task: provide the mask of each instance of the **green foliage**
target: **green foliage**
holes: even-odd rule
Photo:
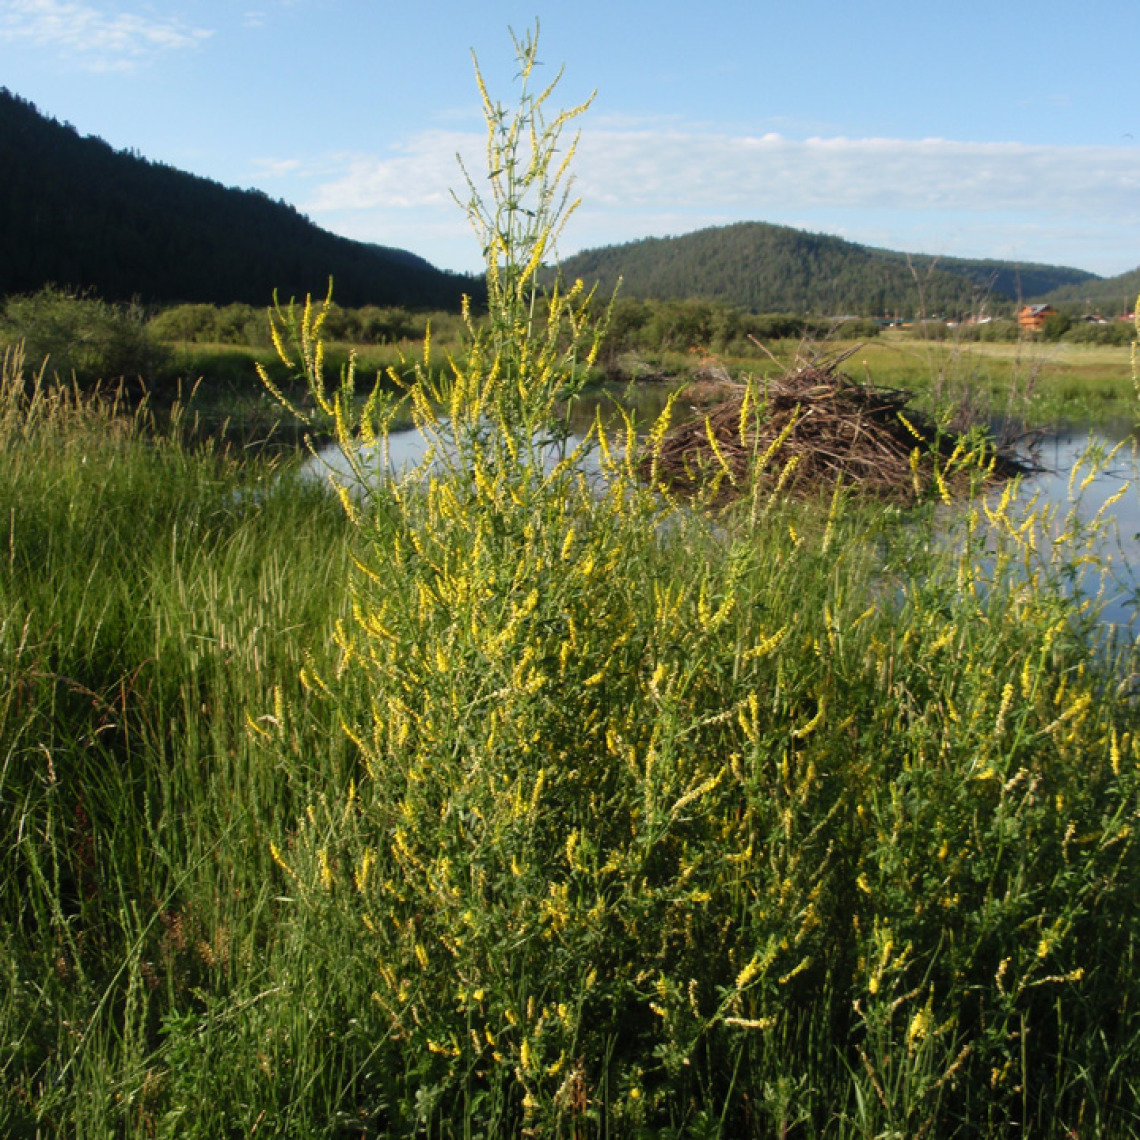
[[[582,252],[566,260],[563,271],[609,290],[621,279],[623,296],[664,301],[696,298],[728,304],[753,313],[788,312],[827,317],[848,313],[870,317],[936,315],[961,317],[980,310],[1010,310],[1021,296],[1018,273],[1024,273],[1026,285],[1042,292],[1070,282],[1093,280],[1092,275],[1058,267],[1038,266],[1016,267],[1007,263],[913,257],[865,247],[841,239],[757,222],[711,228],[678,237],[655,238]]]
[[[867,339],[879,335],[881,327],[871,320],[833,320],[784,314],[752,314],[726,303],[695,299],[679,300],[639,299],[619,296],[612,305],[603,345],[604,356],[610,361],[627,351],[662,353],[697,351],[745,357],[759,355],[762,350],[755,344],[787,339]]]
[[[982,323],[957,324],[949,325],[943,321],[929,320],[915,323],[909,334],[917,339],[948,341],[998,343],[1014,343],[1021,339],[1024,335],[1016,320],[989,320]]]
[[[1078,344],[1114,346],[1126,346],[1132,342],[1132,327],[1128,321],[1115,321],[1105,324],[1076,319],[1066,313],[1055,313],[1048,317],[1044,328],[1040,333],[1027,335],[1052,343],[1060,342]],[[943,322],[929,321],[916,324],[911,335],[928,340],[952,340],[966,342],[1001,343],[1013,343],[1026,338],[1027,334],[1019,326],[1016,320],[992,320],[979,324],[960,324],[949,326]]]
[[[303,989],[348,1024],[346,1048],[367,1057],[347,1098],[378,1134],[782,1135],[791,1127],[828,1135],[1063,1134],[1083,1120],[1127,1133],[1130,1071],[1140,1060],[1131,963],[1140,929],[1132,887],[1140,868],[1137,720],[1069,587],[1090,540],[1072,516],[1043,559],[1040,515],[1020,516],[1014,486],[995,506],[974,506],[953,541],[934,541],[924,522],[896,528],[843,500],[797,510],[760,492],[714,522],[638,482],[635,425],[613,434],[600,421],[580,448],[543,452],[558,393],[576,384],[576,346],[598,340],[575,290],[539,305],[533,277],[566,201],[545,178],[553,142],[528,94],[535,42],[518,41],[523,108],[512,121],[487,97],[494,207],[473,206],[488,252],[490,313],[441,389],[418,374],[409,395],[420,429],[438,444],[433,461],[402,480],[368,476],[369,449],[386,436],[379,400],[358,413],[350,382],[329,394],[321,366],[323,309],[309,307],[284,329],[368,499],[340,496],[357,529],[352,618],[338,629],[338,673],[306,671],[306,682],[330,701],[361,762],[353,782],[314,781],[308,808],[274,845],[288,941],[308,948]],[[520,160],[511,141],[530,136],[539,158]],[[669,414],[648,431],[651,455]],[[599,480],[582,469],[596,447]]]
[[[436,340],[456,338],[462,326],[460,315],[444,311],[414,311],[398,307],[379,307],[372,305],[352,309],[330,303],[323,330],[329,340],[357,345],[392,345],[423,340],[429,328]],[[237,303],[224,306],[201,304],[171,306],[154,315],[147,325],[153,338],[166,342],[237,345],[267,348],[271,343],[262,308]]]
[[[73,377],[82,382],[102,380],[152,378],[165,361],[166,353],[150,336],[143,314],[136,306],[113,305],[102,300],[49,286],[34,295],[10,297],[6,300],[0,333],[5,343],[23,342],[25,357],[38,363],[46,361],[49,371],[67,381]]]
[[[150,319],[149,328],[152,336],[161,341],[219,343],[218,320],[218,310],[216,306],[203,303],[190,305],[178,305],[162,310]]]
[[[1110,317],[1131,312],[1140,287],[1140,267],[1111,278],[1090,280],[1066,284],[1038,297],[1058,307],[1074,307],[1080,312],[1087,312],[1094,306]]]
[[[327,496],[261,460],[181,444],[178,425],[159,433],[144,408],[125,416],[120,405],[22,374],[19,354],[8,353],[0,389],[0,510],[7,521],[0,571],[0,932],[5,948],[0,1001],[0,1133],[6,1136],[152,1135],[173,1090],[159,1027],[167,1017],[181,1024],[202,1014],[199,992],[227,994],[234,1004],[257,996],[266,944],[270,829],[299,811],[284,768],[269,768],[245,719],[285,698],[305,707],[297,675],[309,652],[295,634],[301,626],[316,645],[340,610],[326,589],[345,572],[344,522]],[[328,730],[309,735],[296,714],[298,752],[343,764],[343,751]],[[171,1110],[169,1135],[192,1135],[173,1126],[191,1107]],[[209,1081],[228,1083],[221,1069]]]
[[[262,304],[275,287],[288,297],[323,288],[330,274],[336,276],[340,298],[350,303],[458,309],[461,293],[479,294],[479,281],[440,271],[412,253],[353,241],[323,231],[284,202],[275,202],[259,191],[239,191],[121,151],[40,115],[33,105],[0,88],[0,226],[0,295],[36,291],[51,281],[123,302],[137,296],[148,302],[197,302]]]
[[[1057,342],[1067,333],[1071,326],[1071,319],[1063,313],[1055,312],[1047,316],[1041,330],[1041,338],[1049,342]]]
[[[1073,322],[1061,339],[1067,342],[1081,344],[1107,345],[1124,347],[1131,343],[1135,331],[1129,321],[1115,320],[1105,324],[1079,320]]]

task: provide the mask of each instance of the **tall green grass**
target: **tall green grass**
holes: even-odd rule
[[[172,1010],[198,1008],[197,992],[225,991],[260,955],[268,904],[268,838],[295,812],[294,774],[253,747],[246,717],[261,717],[298,689],[297,675],[308,653],[316,654],[342,603],[337,587],[346,567],[343,522],[324,495],[267,462],[182,446],[177,427],[156,434],[144,409],[125,415],[113,400],[81,395],[23,375],[18,356],[5,358],[2,394],[4,555],[0,569],[0,773],[4,942],[7,948],[0,1132],[114,1135],[146,1121],[163,1018]],[[324,734],[319,746],[333,765],[344,752]]]

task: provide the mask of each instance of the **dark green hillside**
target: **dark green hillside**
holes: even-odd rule
[[[1019,267],[1009,262],[930,258],[905,254],[873,249],[838,238],[762,223],[743,223],[706,229],[679,237],[655,238],[582,252],[563,262],[564,274],[599,283],[605,292],[621,277],[623,296],[662,299],[698,297],[724,302],[750,311],[913,316],[924,308],[927,314],[963,314],[983,307],[1010,307],[1017,299],[1076,281],[1097,280],[1094,276],[1075,269],[1036,265]]]
[[[482,286],[474,278],[441,272],[413,253],[344,239],[322,230],[285,203],[273,201],[261,192],[236,190],[124,152],[41,115],[33,105],[0,88],[0,295],[35,291],[47,283],[92,290],[110,301],[138,297],[149,302],[265,303],[275,289],[282,295],[324,294],[331,274],[340,304],[443,308],[458,307],[462,293],[476,294]]]
[[[995,260],[977,260],[909,254],[911,263],[920,274],[925,274],[932,268],[965,278],[995,297],[1015,301],[1035,299],[1060,287],[1084,287],[1084,283],[1099,284],[1100,279],[1087,271],[1066,267],[1028,263],[1021,264]],[[905,263],[908,255],[872,249],[871,253]]]
[[[1140,291],[1140,267],[1114,277],[1065,286],[1054,290],[1043,299],[1058,307],[1094,311],[1110,315],[1133,311]]]

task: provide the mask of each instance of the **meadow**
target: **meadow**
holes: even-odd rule
[[[749,483],[728,507],[676,500],[635,471],[637,447],[658,448],[668,423],[601,422],[578,444],[561,435],[562,408],[588,384],[605,323],[583,291],[556,293],[535,320],[536,270],[562,214],[560,137],[575,113],[545,117],[546,97],[526,86],[537,45],[521,39],[519,114],[487,101],[494,196],[468,205],[488,252],[489,320],[468,323],[454,366],[443,367],[429,340],[410,372],[358,393],[354,367],[329,373],[320,304],[275,312],[270,328],[281,369],[306,377],[304,401],[264,370],[265,390],[341,448],[362,481],[335,492],[298,476],[298,455],[203,440],[182,404],[165,417],[60,383],[9,351],[0,382],[0,826],[0,1132],[7,1136],[762,1137],[1125,1137],[1140,1134],[1140,729],[1134,651],[1097,622],[1098,518],[1049,517],[1014,484],[971,494],[948,506],[942,474],[922,456],[923,502],[908,509],[828,487],[796,500]],[[437,443],[437,466],[399,481],[368,475],[368,457],[401,415]],[[740,415],[764,416],[762,384]],[[583,475],[588,450],[605,478]],[[1077,500],[1093,458],[1071,484]]]
[[[945,418],[957,415],[964,420],[1004,420],[1043,431],[1072,423],[1092,426],[1133,417],[1136,399],[1128,348],[1067,343],[1042,343],[1028,338],[1015,343],[924,340],[907,331],[888,330],[869,340],[788,338],[714,354],[698,345],[687,351],[658,348],[622,352],[590,369],[590,387],[620,391],[633,379],[644,401],[655,387],[684,384],[705,368],[723,369],[736,380],[760,382],[784,374],[798,359],[845,357],[840,369],[853,380],[912,391],[917,406]],[[288,378],[271,347],[259,348],[244,345],[170,342],[167,371],[171,376],[202,377],[194,402],[200,416],[216,427],[226,420],[248,435],[266,434],[274,422],[284,428],[287,422],[255,379],[256,364],[269,368],[280,383]],[[408,379],[423,351],[423,336],[380,345],[325,338],[330,369],[335,372],[353,356],[360,375],[386,377],[390,369]],[[442,336],[433,335],[436,372],[445,371],[447,354],[461,355],[465,348],[460,333],[446,325]],[[171,393],[176,388],[169,380],[158,389]]]

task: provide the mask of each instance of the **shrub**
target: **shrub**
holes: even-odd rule
[[[1075,321],[1062,336],[1066,342],[1081,344],[1090,344],[1110,346],[1127,346],[1132,342],[1135,331],[1131,322],[1118,320],[1105,324],[1083,321]]]
[[[1055,312],[1047,315],[1041,330],[1041,337],[1048,342],[1058,342],[1071,326],[1071,319],[1063,313]]]
[[[151,318],[148,327],[151,336],[159,341],[202,343],[217,343],[217,306],[200,303],[177,305],[163,310]]]
[[[33,362],[47,361],[48,371],[64,379],[73,377],[82,382],[119,379],[151,379],[166,359],[166,353],[149,335],[143,312],[136,306],[113,305],[97,298],[48,286],[35,294],[11,297],[5,305],[4,334],[9,343],[23,341],[25,358]]]
[[[468,209],[488,253],[489,310],[445,384],[431,385],[426,359],[409,391],[416,420],[435,445],[435,466],[396,482],[368,474],[368,445],[384,436],[388,412],[378,391],[359,414],[350,364],[340,389],[328,393],[321,369],[321,308],[285,315],[275,339],[292,347],[368,498],[340,489],[359,538],[352,621],[340,627],[341,670],[306,682],[332,702],[361,761],[356,779],[314,787],[309,809],[273,845],[301,1006],[318,1012],[306,1031],[342,1041],[350,1117],[382,1134],[811,1135],[1064,1135],[1083,1121],[1125,1129],[1140,1043],[1133,961],[1140,929],[1134,886],[1140,873],[1140,719],[1068,591],[1086,547],[1075,515],[1044,558],[1039,514],[1019,515],[1016,488],[965,513],[960,536],[940,543],[912,521],[883,537],[838,491],[815,512],[759,492],[716,521],[635,480],[636,431],[591,433],[603,479],[595,486],[581,468],[589,443],[566,455],[555,407],[600,342],[578,284],[538,306],[535,276],[568,203],[549,166],[567,113],[547,124],[529,86],[537,44],[519,41],[522,109],[512,118],[484,92],[492,166],[490,207],[474,191]],[[740,416],[764,414],[754,389]],[[266,738],[292,733],[284,712]],[[651,456],[669,416],[649,430]]]

